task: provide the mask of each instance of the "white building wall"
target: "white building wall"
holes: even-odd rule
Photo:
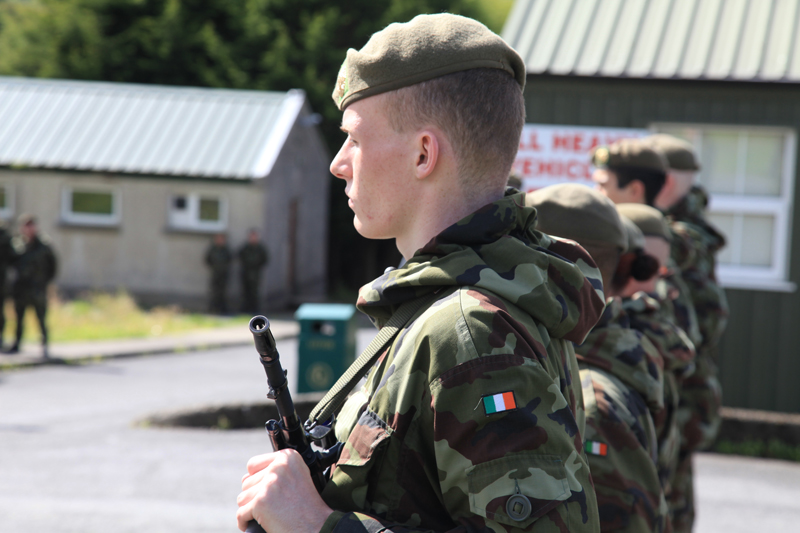
[[[244,242],[249,227],[262,227],[266,192],[259,182],[109,176],[100,174],[48,171],[0,170],[0,184],[6,185],[11,206],[11,219],[22,213],[31,213],[37,216],[41,230],[51,238],[59,258],[58,287],[67,291],[94,289],[110,290],[124,288],[147,299],[202,305],[207,295],[208,272],[203,262],[204,254],[213,233],[171,229],[168,223],[168,212],[171,197],[176,194],[207,194],[226,198],[228,205],[228,237],[234,251]],[[121,221],[111,228],[68,224],[63,221],[61,209],[62,189],[77,186],[117,190],[121,201]],[[231,296],[238,294],[235,267],[231,281]]]

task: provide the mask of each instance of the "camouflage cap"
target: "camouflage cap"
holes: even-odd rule
[[[647,237],[651,236],[663,238],[670,243],[672,239],[670,230],[664,216],[659,210],[644,204],[626,203],[617,205],[617,209],[622,216],[628,219],[640,229],[642,234]]]
[[[614,245],[623,251],[627,249],[627,235],[617,210],[612,202],[602,194],[586,186],[574,184],[562,184],[545,187],[527,194],[525,204],[537,208],[538,220],[537,229],[545,233],[574,240],[583,245]]]
[[[640,228],[638,228],[634,222],[624,215],[620,214],[620,218],[626,232],[627,244],[627,248],[623,252],[633,252],[637,250],[643,250],[645,245],[645,237]]]
[[[684,171],[699,171],[700,167],[693,148],[691,144],[674,136],[665,134],[656,134],[642,140],[662,153],[666,159],[669,169]]]
[[[640,139],[620,139],[609,146],[601,146],[592,151],[592,162],[597,168],[644,170],[666,173],[668,165],[663,155]]]
[[[482,24],[470,18],[445,13],[433,15],[420,15],[406,23],[394,23],[374,34],[361,50],[349,49],[340,70],[332,98],[340,110],[344,110],[349,104],[364,98],[415,84],[451,73],[477,68],[494,68],[504,70],[516,79],[522,89],[525,83],[525,67],[520,55],[501,38]]]

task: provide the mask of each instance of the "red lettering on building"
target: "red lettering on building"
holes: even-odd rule
[[[521,137],[519,150],[541,151],[542,149],[538,142],[537,132],[533,131],[528,135],[527,139]]]

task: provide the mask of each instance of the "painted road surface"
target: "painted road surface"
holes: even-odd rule
[[[236,497],[248,457],[269,450],[264,430],[218,431],[191,429],[159,429],[140,427],[135,422],[157,412],[263,401],[267,384],[255,352],[248,347],[110,361],[84,366],[54,366],[0,373],[0,532],[98,533],[235,532]],[[797,531],[800,518],[800,464],[705,454],[696,459],[699,516],[696,531],[702,533],[768,531]],[[296,340],[286,340],[278,343],[284,365],[293,376],[296,366]],[[359,334],[359,350],[367,344],[374,332],[366,329]]]

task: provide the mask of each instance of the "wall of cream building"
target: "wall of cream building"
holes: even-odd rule
[[[244,242],[249,227],[263,228],[265,193],[260,181],[245,181],[119,176],[96,173],[12,170],[0,170],[0,183],[8,185],[9,202],[13,218],[22,213],[32,213],[38,217],[41,230],[51,238],[59,258],[59,271],[56,281],[58,287],[68,292],[89,289],[114,290],[120,288],[156,301],[186,303],[197,306],[206,300],[209,273],[202,259],[213,233],[173,229],[168,224],[169,201],[175,194],[208,194],[228,199],[228,237],[234,251]],[[104,227],[64,222],[61,206],[62,190],[76,186],[118,191],[121,204],[121,220],[115,227]],[[237,295],[235,269],[231,278],[231,296]]]

